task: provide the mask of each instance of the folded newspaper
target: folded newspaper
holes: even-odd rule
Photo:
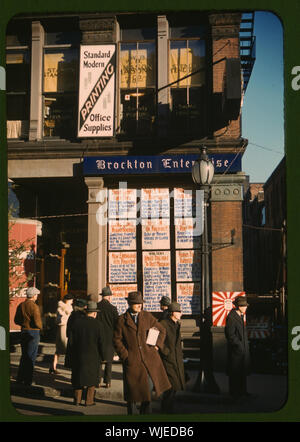
[[[154,346],[156,345],[158,337],[160,332],[156,327],[153,327],[149,329],[147,337],[146,344]]]

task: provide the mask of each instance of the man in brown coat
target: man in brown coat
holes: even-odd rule
[[[40,292],[37,288],[33,287],[27,288],[27,299],[18,306],[15,316],[14,321],[16,324],[21,326],[21,344],[22,354],[18,371],[17,382],[22,383],[28,386],[32,385],[33,372],[39,344],[40,340],[40,331],[42,328],[42,321],[39,307],[36,303],[37,297]]]
[[[129,306],[128,310],[119,317],[114,334],[114,342],[115,348],[123,364],[124,390],[124,398],[127,402],[128,406],[128,414],[137,414],[137,403],[141,402],[140,414],[151,413],[151,393],[154,387],[157,397],[161,396],[163,392],[171,388],[171,386],[160,357],[158,351],[163,345],[166,333],[165,329],[158,322],[151,313],[142,310],[143,299],[140,292],[130,292],[127,299]],[[148,345],[146,342],[149,329],[154,327],[160,331],[156,345]]]

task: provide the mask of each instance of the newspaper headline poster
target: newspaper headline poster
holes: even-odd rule
[[[159,299],[163,296],[167,296],[171,298],[171,276],[170,251],[143,251],[143,274],[144,286],[143,284],[144,306],[145,310],[152,311],[160,311]]]
[[[136,220],[110,220],[109,225],[109,250],[136,250]]]
[[[133,291],[137,291],[137,284],[112,284],[111,283],[110,288],[113,294],[111,303],[117,308],[119,315],[123,313],[127,310],[128,306],[128,304],[126,298],[128,297],[128,293],[132,292]]]
[[[125,219],[135,219],[137,215],[137,210],[136,199],[137,195],[136,189],[119,188],[121,189],[110,189],[109,194],[108,215],[110,219],[118,219],[116,218]]]
[[[78,120],[78,137],[82,138],[86,138],[90,137],[95,138],[110,137],[114,136],[115,92],[116,51],[116,45],[112,44],[105,44],[103,45],[81,45],[80,50],[80,70],[79,93]]]
[[[180,303],[183,314],[199,314],[201,306],[200,300],[200,283],[177,283],[177,301]]]
[[[154,220],[150,219],[142,219],[142,249],[170,249],[170,224],[168,219],[158,219]]]
[[[119,283],[125,282],[129,283],[132,282],[136,282],[137,273],[136,256],[136,252],[109,252],[109,283]]]

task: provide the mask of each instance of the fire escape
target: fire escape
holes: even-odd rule
[[[240,31],[240,57],[241,65],[243,80],[243,92],[244,94],[248,85],[253,68],[256,56],[256,42],[254,34],[254,18],[255,12],[247,12],[243,13],[241,22]]]

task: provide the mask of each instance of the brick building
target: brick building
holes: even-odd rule
[[[49,288],[61,284],[57,273],[51,270],[51,254],[58,254],[67,247],[66,266],[68,273],[68,289],[75,294],[84,293],[96,296],[107,283],[114,289],[116,303],[121,311],[127,291],[137,288],[143,291],[146,305],[153,312],[158,311],[160,295],[166,294],[184,305],[185,318],[194,319],[199,314],[200,292],[200,255],[197,236],[191,239],[196,190],[191,177],[191,167],[201,147],[204,143],[216,169],[210,196],[211,285],[213,291],[240,292],[244,290],[242,217],[245,176],[241,168],[241,159],[248,143],[241,135],[241,100],[247,86],[254,61],[253,15],[235,12],[179,12],[164,13],[128,13],[54,14],[15,17],[7,26],[7,109],[8,173],[20,202],[20,216],[40,219],[43,223],[43,235],[38,248],[45,258],[45,287],[40,287],[45,294]],[[150,220],[144,215],[150,207],[157,210]],[[179,212],[189,221],[174,223]]]

